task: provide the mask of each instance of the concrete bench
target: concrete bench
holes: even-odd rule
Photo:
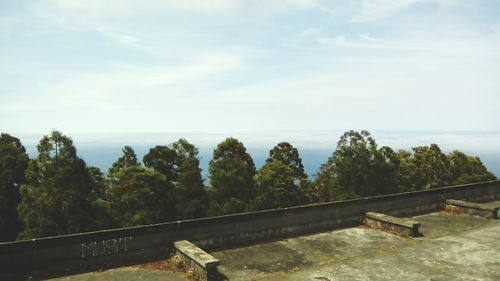
[[[211,255],[199,248],[197,246],[186,240],[183,240],[174,242],[174,247],[177,255],[181,258],[182,262],[187,266],[193,269],[193,273],[201,280],[211,281],[215,279],[218,273],[217,268],[219,264],[219,260],[216,259]]]
[[[463,201],[451,199],[445,200],[444,208],[445,210],[458,213],[464,213],[483,217],[488,218],[499,219],[499,212],[500,206],[489,206],[486,204],[470,202]]]
[[[391,216],[379,213],[371,212],[365,213],[364,223],[369,226],[375,228],[380,229],[399,235],[411,237],[416,237],[420,236],[419,230],[420,224],[419,222]]]

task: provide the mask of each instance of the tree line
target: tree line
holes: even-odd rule
[[[445,186],[495,180],[495,176],[487,170],[479,158],[456,151],[446,154],[435,144],[396,151],[386,146],[379,147],[368,131],[347,131],[341,137],[334,152],[313,177],[306,174],[298,150],[287,142],[281,142],[271,149],[264,165],[258,170],[243,143],[234,138],[228,138],[218,144],[209,163],[209,185],[205,187],[199,166],[198,148],[183,138],[170,144],[153,146],[140,162],[131,146],[124,146],[122,154],[105,173],[95,167],[89,166],[79,157],[71,139],[58,131],[53,131],[41,139],[37,146],[38,156],[30,160],[20,139],[4,133],[0,137],[0,241],[59,235],[111,228],[124,227],[258,210],[269,209],[410,191],[423,190]]]

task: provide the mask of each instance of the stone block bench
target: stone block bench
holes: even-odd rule
[[[211,255],[199,248],[197,246],[186,240],[182,240],[174,242],[175,253],[180,257],[182,262],[188,267],[193,269],[193,273],[201,280],[209,281],[214,280],[218,274],[217,267],[219,264],[219,260],[216,259]]]
[[[366,212],[365,214],[364,221],[365,225],[378,229],[384,230],[398,235],[410,237],[416,237],[421,236],[419,232],[420,223],[415,221],[405,219],[391,216],[379,213],[371,212]]]
[[[499,212],[500,206],[493,207],[486,204],[470,202],[463,201],[451,199],[445,200],[444,208],[445,210],[458,213],[464,213],[483,217],[488,218],[499,219]]]

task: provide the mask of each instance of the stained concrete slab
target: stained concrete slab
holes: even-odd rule
[[[52,279],[48,280],[55,281],[92,281],[96,280],[111,281],[133,281],[137,280],[158,281],[163,281],[167,280],[172,281],[189,281],[182,273],[176,272],[163,271],[146,269],[133,266],[134,267],[127,267],[112,269],[107,270],[99,272],[93,272],[69,276]]]
[[[404,238],[388,233],[364,227],[356,227],[294,238],[240,248],[214,252],[210,253],[222,262],[218,269],[231,280],[318,280],[322,281],[347,280],[500,280],[500,221],[465,215],[459,215],[440,212],[410,218],[422,223],[421,231],[423,236],[419,238]]]

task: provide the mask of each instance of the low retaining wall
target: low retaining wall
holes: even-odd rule
[[[390,195],[272,210],[165,223],[145,226],[101,231],[5,243],[0,243],[0,280],[10,280],[20,276],[21,280],[31,275],[34,279],[55,276],[143,262],[166,257],[173,248],[174,241],[187,240],[206,250],[230,247],[258,242],[358,225],[362,223],[364,213],[370,211],[401,217],[439,211],[445,199],[455,199],[479,202],[500,199],[500,181],[489,182]]]
[[[486,204],[476,203],[457,200],[451,199],[447,199],[444,205],[444,209],[448,211],[459,213],[464,213],[472,215],[481,216],[487,218],[499,219],[499,211],[500,207],[491,207]]]
[[[198,280],[203,281],[212,281],[216,280],[218,271],[217,270],[217,266],[219,265],[219,261],[212,256],[188,241],[186,240],[183,240],[174,242],[175,252],[180,258],[183,264],[192,269],[194,274]]]
[[[403,236],[412,237],[416,237],[421,236],[419,232],[420,223],[415,221],[409,220],[402,218],[394,217],[383,214],[372,212],[365,213],[364,224],[373,228],[379,229],[399,235]]]

